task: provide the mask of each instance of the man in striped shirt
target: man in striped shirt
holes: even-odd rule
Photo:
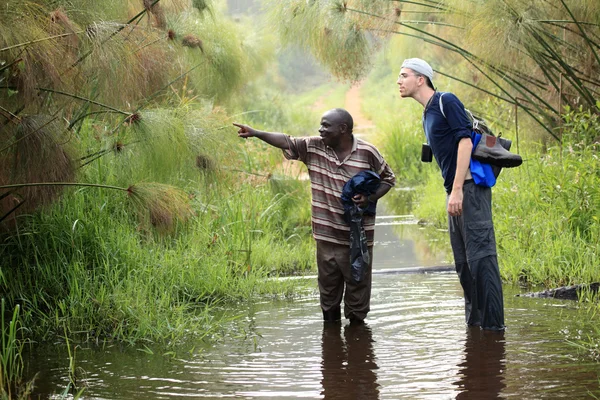
[[[366,207],[370,201],[376,201],[387,193],[395,183],[395,176],[375,146],[355,137],[352,132],[353,126],[353,119],[347,111],[342,109],[332,109],[321,117],[320,136],[304,137],[294,137],[281,133],[259,131],[245,125],[234,123],[239,128],[238,135],[243,138],[256,137],[275,147],[282,149],[287,159],[302,161],[307,166],[311,184],[312,201],[311,203],[313,235],[316,241],[320,303],[325,321],[341,320],[341,302],[344,297],[344,315],[352,322],[362,323],[370,309],[371,281],[371,264],[360,282],[355,282],[351,275],[350,262],[350,227],[344,217],[344,208],[340,197],[344,184],[360,171],[370,170],[380,174],[381,183],[377,191],[368,197],[359,193],[352,200],[361,207]],[[363,223],[366,233],[371,261],[374,235],[375,216],[364,216]]]

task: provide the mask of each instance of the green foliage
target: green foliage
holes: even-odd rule
[[[333,74],[345,80],[355,81],[365,75],[371,64],[370,60],[373,53],[374,45],[367,36],[365,22],[348,12],[347,2],[337,1],[324,1],[285,0],[269,3],[273,25],[277,27],[284,43],[292,43],[312,52],[318,61],[330,69]]]
[[[23,339],[23,329],[20,312],[20,306],[16,305],[11,316],[7,319],[6,301],[2,297],[0,311],[0,337],[1,341],[0,356],[0,398],[9,400],[15,398],[26,398],[31,390],[31,383],[26,385],[22,385],[23,366],[22,351],[27,340]]]
[[[265,282],[266,276],[311,269],[312,251],[306,214],[298,212],[298,208],[309,208],[305,189],[275,189],[266,183],[242,186],[230,193],[233,176],[220,176],[229,183],[216,187],[214,179],[208,176],[196,183],[198,189],[189,188],[196,214],[186,225],[178,224],[170,235],[158,235],[151,227],[137,224],[137,217],[121,200],[105,192],[87,189],[78,190],[50,209],[31,218],[21,225],[19,234],[5,239],[1,254],[4,261],[2,289],[11,303],[18,299],[26,304],[29,312],[25,320],[32,328],[36,337],[51,338],[67,326],[69,335],[83,331],[88,339],[120,340],[132,343],[141,340],[153,340],[174,343],[191,336],[203,337],[212,332],[218,322],[211,312],[211,305],[268,294],[291,295],[294,283]],[[212,186],[210,193],[201,190]]]
[[[445,76],[516,107],[550,137],[560,140],[554,129],[560,124],[561,105],[580,106],[597,113],[596,103],[600,62],[598,33],[600,26],[597,22],[600,10],[596,1],[541,0],[532,2],[523,2],[518,0],[418,2],[360,1],[297,1],[279,2],[275,7],[274,18],[284,39],[312,50],[318,60],[335,74],[349,80],[363,75],[369,64],[352,59],[353,66],[341,66],[329,60],[328,56],[337,52],[342,60],[354,57],[353,51],[373,56],[372,47],[356,40],[357,32],[368,31],[373,34],[400,35],[407,42],[413,43],[413,54],[399,52],[406,58],[417,56],[429,60],[439,75]]]
[[[567,143],[579,142],[585,146],[599,142],[600,135],[597,129],[600,125],[599,115],[589,110],[585,110],[580,106],[577,110],[573,110],[568,106],[567,106],[563,115],[563,123],[561,127],[562,139]]]
[[[205,11],[210,10],[210,8],[212,1],[210,0],[192,0],[192,5],[197,9],[202,12]]]
[[[502,274],[507,280],[520,281],[552,287],[563,285],[600,281],[600,276],[595,266],[600,240],[599,224],[600,210],[598,187],[598,160],[596,146],[586,147],[576,144],[568,144],[563,150],[559,147],[551,148],[547,155],[529,157],[524,167],[502,174],[500,184],[494,191],[495,218],[499,249],[503,265]]]
[[[83,167],[115,152],[124,150],[149,170],[157,171],[155,179],[165,182],[173,164],[187,157],[173,157],[188,139],[176,113],[165,107],[175,105],[180,111],[198,96],[208,96],[211,100],[202,106],[210,110],[215,101],[223,102],[242,84],[242,72],[260,72],[264,64],[263,56],[270,54],[263,42],[246,40],[240,45],[240,35],[234,24],[218,14],[207,20],[186,1],[173,0],[160,2],[131,1],[119,6],[113,2],[94,2],[76,1],[19,2],[11,1],[0,10],[0,17],[8,22],[0,28],[0,112],[7,126],[0,134],[0,164],[2,168],[0,184],[43,182],[69,182],[80,178],[74,169],[79,156]],[[8,194],[9,198],[0,204],[1,216],[29,212],[55,199],[60,189],[48,187],[43,189],[31,187]],[[194,46],[185,49],[185,38],[168,27],[188,29],[204,38],[186,42]],[[207,124],[197,118],[193,125],[203,127]],[[68,121],[67,129],[57,121]],[[119,18],[119,22],[109,21],[107,17]],[[197,157],[202,157],[201,151],[195,149]],[[122,182],[126,187],[135,182]],[[144,182],[151,177],[141,176]],[[91,137],[80,137],[83,132]],[[201,117],[211,114],[205,111]]]
[[[202,24],[197,24],[197,14],[190,12],[180,16],[174,24],[174,30],[183,36],[184,46],[194,38],[200,42],[196,47],[188,45],[189,49],[182,49],[190,65],[200,65],[191,74],[195,88],[199,94],[210,98],[214,98],[218,101],[223,101],[231,91],[240,87],[243,75],[242,64],[244,60],[236,26],[232,23],[222,19],[205,19]]]
[[[312,270],[313,246],[310,236],[309,193],[305,185],[272,178],[270,159],[254,158],[244,150],[222,105],[248,80],[265,69],[273,48],[215,11],[209,17],[200,11],[208,2],[166,1],[89,2],[88,1],[11,2],[0,10],[0,17],[8,22],[0,28],[0,83],[0,118],[4,119],[0,140],[0,186],[23,184],[0,192],[1,215],[9,215],[14,204],[32,204],[28,212],[4,221],[0,238],[0,289],[10,306],[23,304],[23,322],[32,329],[32,337],[46,339],[64,333],[69,337],[133,342],[151,340],[174,343],[190,336],[204,337],[213,333],[219,321],[213,313],[214,305],[259,296],[291,296],[297,283],[270,281],[266,277]],[[48,196],[25,196],[33,182],[53,191]],[[58,181],[66,183],[64,192],[56,191]]]

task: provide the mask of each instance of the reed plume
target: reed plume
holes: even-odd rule
[[[75,177],[75,171],[70,143],[66,142],[63,127],[48,116],[36,115],[21,118],[19,123],[12,129],[7,129],[2,133],[3,138],[2,142],[7,144],[0,154],[0,185],[19,183],[42,182],[72,182]],[[7,207],[16,204],[15,202],[23,202],[25,206],[18,208],[18,213],[29,212],[40,206],[51,203],[61,192],[61,187],[27,187],[14,191],[7,198],[0,213],[8,211]]]
[[[127,189],[129,196],[131,202],[137,211],[139,217],[143,224],[156,227],[164,231],[171,231],[177,223],[186,221],[194,215],[190,205],[189,196],[182,190],[173,186],[155,183],[140,183],[131,186]]]

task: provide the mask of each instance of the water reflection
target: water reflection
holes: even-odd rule
[[[343,338],[342,334],[342,326],[340,322],[324,324],[322,336],[322,362],[321,366],[322,374],[322,395],[325,400],[341,399],[348,400],[354,399],[369,400],[379,400],[379,385],[377,381],[377,366],[373,348],[373,341],[371,328],[367,324],[347,325],[343,328]]]
[[[505,339],[504,332],[485,331],[475,327],[468,327],[467,331],[464,350],[465,354],[464,360],[459,366],[459,380],[455,384],[460,388],[460,392],[455,398],[462,400],[469,399],[488,400],[501,398],[500,394],[505,387],[504,374],[506,361],[505,354]]]
[[[505,287],[505,307],[509,329],[505,334],[481,332],[477,329],[467,332],[464,324],[463,293],[455,273],[429,274],[374,274],[372,305],[367,326],[357,327],[334,324],[324,328],[323,322],[315,312],[319,308],[318,297],[310,296],[290,302],[265,300],[236,310],[247,313],[247,319],[235,321],[223,342],[203,344],[194,342],[194,349],[178,349],[176,358],[163,356],[162,348],[152,348],[153,355],[128,347],[108,346],[77,352],[76,366],[87,371],[85,398],[98,400],[197,399],[246,399],[251,400],[320,399],[434,400],[463,399],[578,399],[600,397],[599,364],[582,361],[565,339],[572,339],[574,335],[595,335],[597,327],[585,318],[576,304],[558,300],[515,297],[518,288]],[[49,398],[51,393],[62,393],[69,382],[67,348],[49,344],[43,348],[39,346],[26,362],[34,373],[40,370],[33,398]]]

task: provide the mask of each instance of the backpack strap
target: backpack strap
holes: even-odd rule
[[[439,102],[439,106],[442,114],[446,119],[446,116],[443,109],[442,96],[446,93],[444,92],[437,92],[440,93]],[[425,130],[425,109],[423,112],[422,121],[423,129],[425,133],[427,140],[428,145],[429,143],[429,139]]]
[[[467,116],[471,122],[472,124],[472,131],[476,131],[478,132],[480,121],[476,118],[473,115],[471,111],[465,108],[464,109],[464,110]],[[446,117],[443,105],[442,98],[445,93],[444,92],[440,92],[439,103],[439,107],[442,114],[446,119]]]
[[[428,134],[427,136],[427,132],[425,128],[425,116],[423,112],[422,120],[422,124],[423,130],[425,134],[428,146],[430,144]]]

